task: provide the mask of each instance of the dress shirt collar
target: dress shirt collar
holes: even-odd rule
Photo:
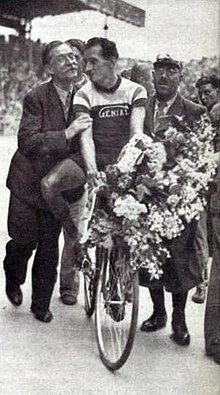
[[[176,99],[177,98],[177,94],[179,93],[176,93],[174,97],[167,101],[166,100],[166,104],[164,108],[164,115],[167,114],[167,113],[169,109],[172,105]],[[157,98],[156,97],[155,106],[155,114],[158,109],[158,106],[159,102]]]
[[[68,93],[73,91],[73,84],[71,84],[68,90],[64,90],[56,85],[54,82],[53,84],[58,94],[63,105],[65,106]]]

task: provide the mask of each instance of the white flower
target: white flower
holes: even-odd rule
[[[121,173],[128,173],[134,171],[137,161],[140,157],[142,155],[142,151],[141,150],[137,148],[132,146],[128,146],[126,152],[125,150],[125,155],[122,156],[120,160],[117,164],[117,167]]]
[[[127,195],[124,197],[119,197],[115,200],[113,210],[117,217],[125,217],[126,219],[133,220],[138,220],[138,216],[143,213],[147,213],[147,209],[145,205],[141,203],[137,200],[131,195]]]

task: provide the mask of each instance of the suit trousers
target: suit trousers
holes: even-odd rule
[[[61,257],[60,278],[60,292],[61,296],[66,294],[71,295],[77,297],[79,292],[80,280],[79,271],[74,268],[73,245],[73,239],[69,236],[67,231],[63,228],[64,241],[64,245]],[[86,191],[81,199],[74,203],[70,203],[70,213],[72,221],[73,221],[78,229],[79,233],[83,233],[83,228],[82,230],[83,222],[83,216],[85,209],[85,205],[87,196]]]
[[[76,162],[69,158],[62,161],[51,170],[41,181],[41,192],[50,209],[54,216],[64,224],[65,220],[69,223],[71,222],[70,213],[70,203],[78,201],[82,196],[84,191],[84,185],[86,181],[85,172]],[[75,231],[74,227],[72,233],[74,236]],[[70,228],[71,231],[71,225]]]
[[[84,171],[75,161],[70,158],[67,158],[56,165],[41,181],[41,191],[51,211],[56,218],[60,220],[63,226],[64,242],[64,246],[61,258],[60,279],[60,293],[62,297],[67,294],[77,297],[79,290],[79,272],[74,267],[74,246],[77,242],[78,236],[78,227],[84,200],[84,185],[86,180]]]
[[[35,253],[32,268],[32,305],[40,310],[45,311],[49,308],[50,302],[57,276],[58,252],[58,241],[61,228],[60,222],[49,212],[38,209],[29,205],[25,202],[20,200],[11,193],[9,205],[8,220],[8,231],[11,239],[6,246],[6,255],[4,259],[4,267],[7,283],[18,286],[22,285],[25,282],[28,262],[34,249]]]

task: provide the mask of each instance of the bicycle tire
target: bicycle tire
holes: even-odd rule
[[[99,275],[99,270],[96,265],[96,261],[97,259],[96,257],[95,262],[92,262],[88,254],[86,254],[88,262],[88,266],[86,269],[85,267],[82,269],[84,281],[84,298],[85,310],[88,317],[90,317],[93,315],[95,308],[96,296],[98,279]],[[95,256],[97,256],[97,249],[95,252]]]
[[[98,283],[96,299],[95,320],[96,336],[98,348],[101,360],[108,369],[112,371],[120,369],[127,360],[131,352],[135,336],[137,324],[139,299],[138,273],[131,270],[126,260],[128,258],[123,248],[118,247],[116,252],[110,254],[108,251],[103,249],[100,255],[101,270]],[[114,274],[112,268],[114,265],[118,265],[118,256],[124,256],[124,266],[122,264],[118,274],[118,267],[114,268]],[[128,284],[130,287],[130,301],[128,298]],[[114,296],[116,288],[118,297]],[[129,281],[124,280],[129,275]],[[123,270],[124,276],[122,275]],[[112,287],[113,282],[114,286]]]

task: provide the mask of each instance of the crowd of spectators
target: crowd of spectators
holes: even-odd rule
[[[0,36],[0,134],[13,134],[17,131],[21,116],[23,98],[27,93],[31,89],[37,84],[39,77],[43,77],[42,68],[39,62],[42,46],[40,42],[35,43],[29,40],[15,36],[9,36],[9,41],[6,41],[4,36]]]
[[[0,36],[0,134],[13,134],[17,132],[18,127],[21,116],[23,98],[29,90],[33,88],[40,80],[44,80],[47,76],[45,76],[40,62],[43,45],[39,40],[36,42],[15,36],[10,36],[7,42],[4,36]],[[218,57],[208,58],[204,57],[199,60],[192,60],[184,64],[184,72],[182,81],[180,87],[180,91],[185,97],[197,102],[199,101],[195,84],[200,76],[210,74],[218,74],[218,67],[219,61]],[[119,68],[123,75],[130,79],[132,65],[145,62],[131,59],[123,59],[119,61]],[[149,59],[146,63],[150,70],[153,67]]]

